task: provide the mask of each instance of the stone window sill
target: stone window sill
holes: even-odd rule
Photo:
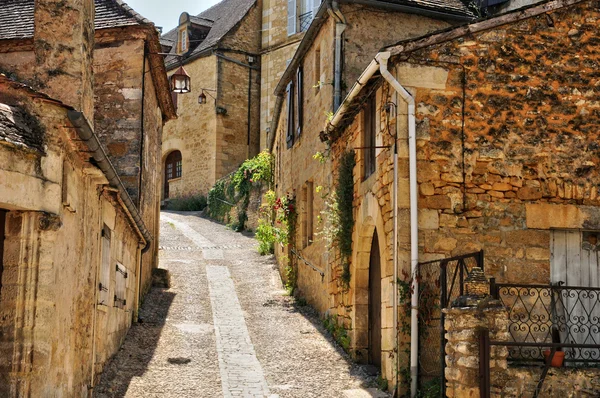
[[[108,312],[108,308],[110,308],[106,305],[102,304],[97,304],[97,310],[101,311],[102,312],[106,313]]]
[[[178,178],[173,178],[168,180],[169,183],[178,181],[182,179],[182,177],[176,177]]]

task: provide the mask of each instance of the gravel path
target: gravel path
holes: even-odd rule
[[[368,376],[365,368],[352,363],[322,327],[317,315],[310,307],[297,305],[293,298],[286,296],[272,256],[261,257],[257,253],[255,240],[201,217],[196,213],[163,212],[161,216],[160,266],[170,271],[172,284],[170,289],[153,288],[146,298],[141,311],[142,323],[134,324],[120,350],[105,370],[95,391],[95,397],[304,397],[383,397],[388,396],[369,387],[374,384],[373,376]]]

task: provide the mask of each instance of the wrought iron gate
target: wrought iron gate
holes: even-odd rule
[[[445,343],[446,345],[444,322],[445,318],[442,309],[449,308],[452,302],[464,293],[464,281],[473,267],[484,268],[484,250],[454,257],[419,263],[417,279],[419,283],[419,385],[438,378],[440,379],[442,396],[445,396]]]

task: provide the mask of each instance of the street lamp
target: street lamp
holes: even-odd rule
[[[211,96],[210,91],[212,91],[216,92],[216,90],[203,88],[201,89],[201,93],[198,98],[198,103],[202,105],[207,103],[207,93],[216,103],[216,99],[212,94]],[[206,94],[205,92],[206,90]]]
[[[181,65],[179,68],[170,78],[171,91],[180,94],[187,93],[191,92],[191,78]]]

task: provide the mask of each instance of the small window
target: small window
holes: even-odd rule
[[[187,29],[183,29],[179,31],[180,52],[186,52],[188,49],[188,44]]]
[[[111,269],[110,265],[111,261],[111,231],[105,224],[102,230],[102,253],[100,275],[98,287],[99,291],[99,297],[98,304],[108,305],[109,303]]]
[[[299,138],[302,132],[303,120],[303,70],[301,66],[297,71],[296,82],[296,134]]]
[[[364,180],[375,172],[376,168],[376,104],[375,97],[371,96],[367,101],[363,110],[363,119],[364,153]]]
[[[167,181],[173,179],[182,177],[182,157],[181,152],[176,150],[170,153],[167,157],[165,164],[165,176]]]
[[[316,85],[317,91],[316,89],[317,93],[320,90],[321,82],[320,83],[321,75],[321,52],[320,48],[321,47],[317,48],[315,52],[314,67],[314,81]]]
[[[294,129],[295,125],[294,110],[294,85],[293,81],[288,84],[287,89],[287,112],[288,110],[287,119],[287,134],[286,136],[287,148],[291,148],[294,143]]]
[[[306,247],[313,243],[313,238],[314,200],[314,187],[312,181],[308,181],[303,189],[303,198],[304,202],[303,211],[303,221],[302,225],[303,229],[303,247]]]

